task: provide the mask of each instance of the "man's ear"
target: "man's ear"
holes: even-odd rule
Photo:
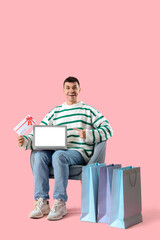
[[[81,87],[79,90],[79,94],[81,91]]]

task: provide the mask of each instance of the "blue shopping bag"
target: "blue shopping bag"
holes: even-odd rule
[[[96,222],[97,220],[97,209],[98,193],[99,177],[100,169],[105,166],[107,165],[105,164],[93,163],[95,164],[92,164],[82,167],[82,182],[81,201],[81,213],[80,220],[83,221]]]
[[[129,167],[127,168],[117,169],[113,170],[112,190],[111,191],[111,205],[110,220],[109,225],[113,227],[123,228],[124,229],[136,224],[142,222],[141,205],[141,186],[140,173],[140,169],[139,167],[135,168]]]
[[[97,222],[102,223],[109,223],[110,214],[111,196],[112,179],[113,169],[121,168],[121,164],[115,164],[117,165],[112,164],[104,167],[100,169],[99,183],[98,194],[98,207]]]

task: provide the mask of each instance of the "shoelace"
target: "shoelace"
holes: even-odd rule
[[[56,211],[58,207],[59,206],[53,206],[51,210],[52,212],[56,212]]]
[[[43,202],[43,200],[41,199],[39,199],[35,201],[34,205],[34,209],[39,209],[41,211],[40,207],[42,206]]]
[[[57,209],[62,206],[60,203],[54,203],[53,207],[52,207],[51,211],[56,212]]]

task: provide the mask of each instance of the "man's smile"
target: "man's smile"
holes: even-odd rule
[[[69,94],[69,96],[75,96],[77,94]]]

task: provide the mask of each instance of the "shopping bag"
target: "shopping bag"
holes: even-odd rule
[[[97,222],[102,223],[109,223],[110,212],[111,196],[112,178],[113,173],[113,169],[121,168],[121,164],[115,164],[117,165],[112,164],[104,167],[100,169],[99,183],[98,194],[98,207]]]
[[[92,164],[82,167],[82,182],[81,201],[81,213],[80,220],[83,221],[96,222],[97,220],[97,208],[98,194],[99,176],[100,168],[101,168],[107,165],[105,164],[93,163],[95,164]]]
[[[123,228],[124,229],[136,224],[142,222],[141,205],[141,188],[140,171],[140,167],[135,168],[130,167],[128,168],[117,169],[113,170],[113,177],[111,195],[111,205],[110,220],[109,225],[113,227]]]

